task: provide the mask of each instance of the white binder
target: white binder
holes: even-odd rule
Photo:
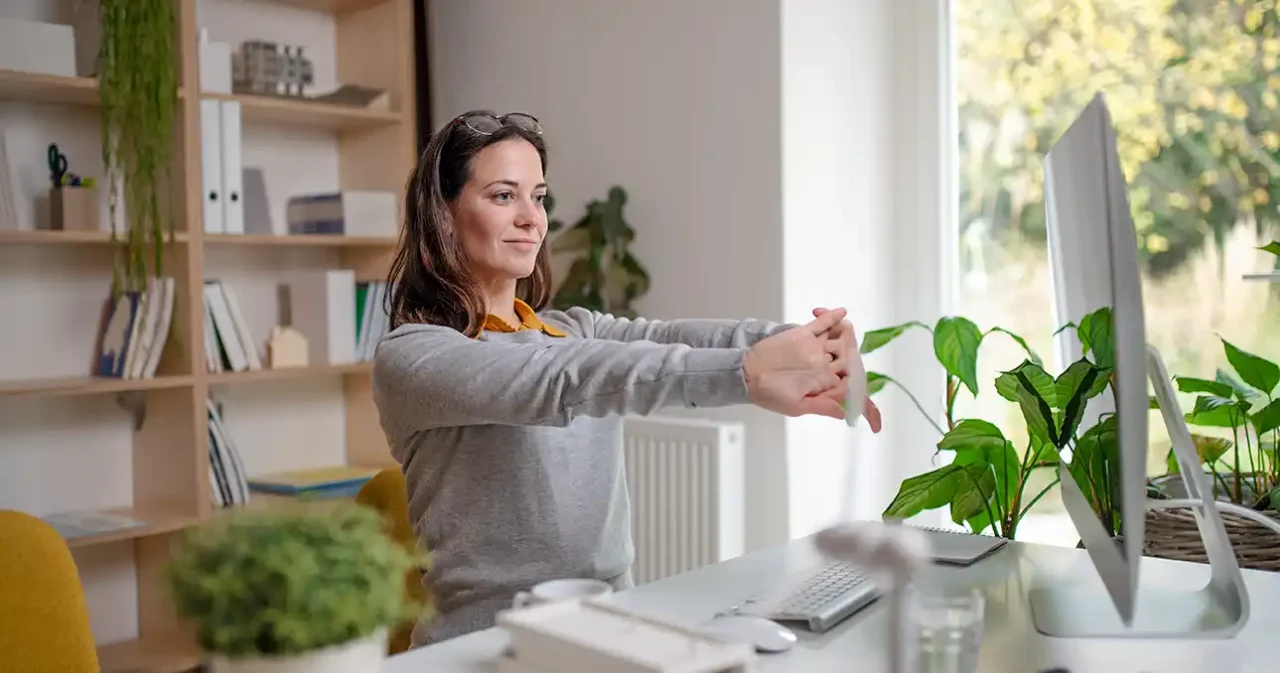
[[[220,122],[222,186],[224,196],[223,205],[223,216],[224,234],[244,234],[243,191],[241,123],[241,104],[237,101],[220,101]]]
[[[214,234],[224,233],[223,198],[222,182],[223,170],[222,163],[221,114],[219,101],[212,99],[202,99],[200,109],[201,151],[202,163],[203,206],[202,215],[204,232]]]

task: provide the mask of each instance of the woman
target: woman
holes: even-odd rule
[[[458,116],[433,135],[409,181],[406,202],[407,224],[389,275],[391,331],[377,348],[373,373],[373,394],[392,452],[404,469],[415,532],[432,554],[433,568],[426,580],[437,599],[437,617],[417,624],[412,641],[415,647],[488,627],[518,592],[544,580],[568,577],[597,578],[626,589],[633,555],[621,438],[623,414],[649,414],[668,406],[705,407],[750,403],[792,416],[814,413],[842,419],[843,375],[849,357],[859,357],[844,310],[816,310],[814,322],[801,326],[752,321],[632,321],[581,309],[544,312],[551,290],[544,197],[547,154],[538,121],[529,115],[474,112]],[[879,412],[869,402],[865,414],[878,432]]]

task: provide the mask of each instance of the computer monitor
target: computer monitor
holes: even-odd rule
[[[1137,240],[1117,149],[1117,140],[1103,94],[1099,93],[1089,102],[1050,151],[1044,163],[1047,232],[1056,324],[1076,323],[1099,308],[1110,307],[1114,400],[1099,398],[1080,423],[1081,434],[1105,411],[1114,411],[1117,430],[1112,498],[1121,516],[1122,540],[1113,540],[1064,462],[1058,466],[1063,503],[1105,588],[1105,594],[1082,589],[1079,585],[1035,587],[1030,593],[1033,620],[1042,634],[1066,637],[1231,637],[1244,625],[1248,615],[1247,594],[1220,515],[1159,353],[1147,345]],[[1202,590],[1170,594],[1150,587],[1139,592],[1145,526],[1149,396],[1149,378],[1173,444],[1187,492],[1198,504],[1193,508],[1212,568],[1212,578]],[[1081,357],[1080,345],[1071,329],[1060,332],[1056,350],[1060,368]]]

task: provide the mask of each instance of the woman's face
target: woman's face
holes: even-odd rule
[[[542,204],[547,190],[538,151],[529,143],[521,139],[510,139],[493,144],[480,151],[473,160],[469,179],[452,205],[453,224],[462,248],[479,280],[489,285],[526,278],[533,273],[538,253],[547,232],[547,216]]]

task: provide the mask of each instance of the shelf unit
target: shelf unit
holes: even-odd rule
[[[332,251],[340,267],[353,270],[358,280],[383,280],[394,248],[394,238],[311,235],[207,235],[203,234],[199,106],[201,96],[240,101],[245,130],[258,124],[281,125],[323,133],[334,139],[338,157],[338,186],[345,189],[381,189],[399,193],[415,160],[416,136],[413,0],[243,0],[237,6],[269,5],[332,14],[336,81],[385,88],[392,102],[388,110],[373,110],[249,95],[199,94],[197,0],[174,0],[178,10],[179,100],[172,173],[181,186],[171,209],[177,230],[168,252],[165,274],[176,277],[177,291],[172,328],[155,378],[130,380],[83,377],[0,380],[0,404],[13,399],[46,398],[56,405],[58,398],[113,394],[135,414],[132,441],[133,503],[128,507],[104,510],[145,520],[146,526],[68,540],[74,550],[109,544],[132,544],[137,581],[138,638],[99,646],[103,671],[170,673],[191,669],[200,662],[188,629],[177,622],[157,581],[178,532],[219,515],[211,503],[209,476],[209,433],[205,402],[211,390],[290,380],[337,378],[342,381],[346,462],[353,465],[394,467],[370,396],[369,363],[227,373],[207,373],[203,353],[203,283],[210,249],[286,255],[293,249]],[[93,111],[99,104],[97,80],[0,70],[0,101],[76,106]],[[102,250],[103,291],[110,279],[109,253],[114,242],[108,231],[0,231],[0,246],[29,246],[45,251]]]

